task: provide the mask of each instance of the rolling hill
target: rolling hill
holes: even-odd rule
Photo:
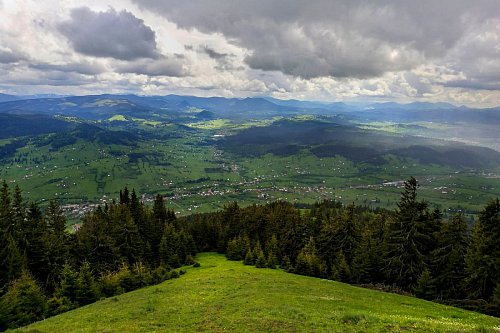
[[[345,332],[494,332],[500,331],[500,319],[409,297],[360,288],[337,282],[289,274],[279,270],[261,269],[226,260],[223,255],[206,253],[198,255],[197,259],[201,264],[200,268],[189,267],[186,274],[179,279],[169,280],[159,285],[138,290],[101,301],[31,325],[14,332],[202,332],[252,332],[256,331],[277,332],[302,332],[306,331]]]

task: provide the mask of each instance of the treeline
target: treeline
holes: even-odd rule
[[[346,206],[334,201],[323,201],[305,209],[299,209],[286,202],[276,202],[261,206],[255,205],[243,208],[234,203],[217,212],[177,218],[172,210],[166,209],[162,196],[157,196],[151,207],[143,205],[134,191],[122,190],[118,202],[98,208],[84,217],[79,229],[71,233],[66,230],[66,220],[56,202],[49,203],[44,212],[35,204],[27,205],[18,186],[11,191],[4,181],[0,191],[0,329],[16,327],[93,302],[102,297],[108,297],[178,276],[182,273],[171,269],[195,263],[192,257],[199,251],[219,251],[232,260],[243,260],[245,264],[271,268],[279,267],[293,273],[330,279],[394,292],[409,293],[419,297],[500,316],[500,202],[497,198],[486,205],[471,228],[460,213],[446,220],[438,209],[431,210],[427,202],[417,198],[418,182],[413,177],[407,181],[396,211],[350,205]]]
[[[417,198],[418,181],[412,178],[407,181],[396,210],[391,211],[351,205],[345,206],[338,202],[326,201],[316,204],[309,210],[300,210],[285,202],[277,202],[266,205],[241,208],[235,203],[228,205],[222,212],[194,215],[183,218],[201,251],[219,251],[232,260],[243,260],[245,264],[274,268],[278,265],[293,273],[330,279],[390,291],[412,294],[422,298],[500,316],[500,204],[498,198],[492,201],[481,211],[475,224],[470,229],[463,215],[458,214],[446,220],[438,209],[430,209],[429,204]]]
[[[128,188],[121,192],[119,202],[104,206],[85,216],[79,229],[73,233],[67,232],[66,219],[56,202],[50,202],[44,212],[35,204],[27,205],[17,185],[12,192],[4,181],[0,192],[0,330],[21,326],[95,301],[103,297],[108,297],[173,278],[184,272],[171,270],[185,264],[194,264],[193,257],[197,251],[193,238],[178,222],[173,211],[167,209],[161,196],[157,196],[152,207],[148,207],[141,203],[135,192],[129,193]]]

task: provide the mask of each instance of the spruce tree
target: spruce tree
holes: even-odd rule
[[[492,298],[494,289],[500,282],[500,202],[498,198],[485,205],[487,206],[480,212],[478,221],[474,227],[471,239],[471,243],[466,256],[467,287],[470,297],[488,300]]]
[[[281,257],[280,249],[279,247],[279,243],[275,234],[274,233],[266,244],[266,252],[269,256],[269,253],[273,253],[273,254],[276,258],[279,262],[279,260]]]
[[[47,247],[51,245],[46,241],[48,229],[43,218],[43,215],[40,209],[35,203],[31,203],[28,209],[25,233],[26,248],[24,250],[26,254],[29,271],[33,274],[34,278],[39,281],[46,281],[49,274],[48,266]]]
[[[342,250],[341,250],[337,253],[332,270],[332,278],[335,280],[343,282],[351,282],[352,277],[350,268],[348,264],[345,256]]]
[[[254,265],[254,257],[253,253],[251,249],[248,249],[248,250],[245,256],[244,260],[244,264],[247,265]]]
[[[116,243],[119,249],[121,256],[127,261],[129,265],[133,265],[136,262],[142,260],[143,250],[144,245],[137,226],[134,222],[132,217],[129,211],[126,206],[120,206],[116,208],[119,210],[119,217],[121,217],[121,222],[122,224],[118,230],[118,234],[117,236]]]
[[[338,227],[336,234],[337,251],[341,251],[343,254],[348,265],[351,265],[356,249],[361,238],[354,204],[350,204],[341,215],[340,220],[340,224]]]
[[[258,268],[263,268],[267,267],[267,262],[263,251],[262,250],[257,253],[255,261],[255,266]]]
[[[178,235],[174,228],[173,224],[168,224],[165,228],[160,244],[159,254],[160,262],[173,268],[180,267],[181,263],[178,251]]]
[[[4,286],[9,282],[9,272],[8,264],[9,260],[8,258],[10,251],[6,251],[13,236],[12,219],[11,201],[9,189],[7,183],[3,180],[2,185],[0,192],[0,290]]]
[[[234,238],[230,240],[229,241],[227,247],[226,253],[226,257],[230,260],[238,261],[242,259],[241,254],[241,246],[239,238]]]
[[[77,304],[77,296],[79,292],[78,273],[74,271],[70,264],[66,262],[63,269],[61,276],[59,285],[56,289],[55,296],[62,298],[66,298],[71,304]]]
[[[417,283],[414,289],[415,295],[420,298],[431,300],[435,298],[435,291],[432,277],[428,269],[425,269],[420,276],[417,281]]]
[[[58,278],[61,273],[68,256],[68,235],[66,231],[66,220],[58,204],[54,201],[50,201],[45,213],[45,222],[47,226],[47,233],[45,234],[46,250],[46,258],[48,274],[45,285],[48,290],[54,290],[57,284]]]
[[[7,244],[6,248],[0,249],[0,254],[3,259],[1,265],[4,269],[3,273],[4,283],[7,283],[16,279],[20,277],[23,271],[27,269],[26,261],[26,257],[22,254],[20,252],[16,242],[12,236],[8,235]]]
[[[317,254],[317,250],[315,242],[313,237],[311,236],[308,242],[301,251],[297,257],[294,272],[298,274],[318,277],[324,275],[326,270],[325,265],[321,260]]]
[[[267,268],[276,269],[277,263],[278,265],[278,260],[277,258],[272,251],[270,251],[267,258],[266,265]]]
[[[354,281],[358,283],[375,283],[382,282],[384,276],[383,272],[384,264],[384,246],[383,244],[386,226],[386,217],[380,213],[371,217],[361,233],[360,243],[356,249],[351,271]]]
[[[457,213],[450,221],[444,223],[438,236],[438,247],[431,254],[432,259],[431,266],[435,281],[435,285],[438,298],[448,299],[451,298],[458,299],[464,297],[464,282],[466,277],[465,268],[465,258],[469,244],[468,227],[463,215]]]
[[[84,305],[89,304],[95,302],[99,298],[97,286],[90,265],[87,261],[83,261],[85,262],[81,265],[77,280],[76,299],[80,305]]]
[[[405,181],[405,187],[400,200],[397,205],[396,218],[390,226],[387,242],[387,261],[386,270],[388,280],[407,290],[412,290],[416,285],[418,279],[426,267],[426,258],[422,252],[422,246],[427,240],[427,235],[422,234],[422,226],[425,222],[427,205],[425,202],[417,200],[417,196],[418,182],[412,176],[409,180]]]
[[[26,325],[44,318],[47,311],[47,300],[41,289],[31,275],[25,271],[21,276],[10,285],[6,294],[1,297],[0,302],[0,317],[6,321],[6,328],[14,328]]]

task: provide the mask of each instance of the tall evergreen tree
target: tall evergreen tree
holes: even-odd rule
[[[435,285],[437,293],[436,297],[446,299],[453,298],[458,299],[464,296],[464,281],[466,277],[465,268],[465,257],[469,244],[468,227],[463,215],[457,213],[451,220],[443,225],[438,237],[438,248],[432,252],[432,259],[431,268],[435,281]]]
[[[45,222],[47,226],[47,232],[45,235],[46,261],[48,273],[47,278],[45,282],[45,286],[48,290],[53,291],[57,284],[58,280],[68,256],[68,234],[66,231],[66,220],[58,204],[54,201],[50,201],[45,213]]]
[[[47,251],[47,247],[52,245],[46,242],[48,230],[44,220],[42,212],[38,206],[34,203],[31,203],[28,209],[24,231],[25,243],[24,253],[27,258],[27,265],[34,278],[39,281],[46,281],[49,274]]]
[[[486,205],[486,207],[480,212],[478,221],[474,227],[471,239],[471,244],[467,253],[466,258],[467,288],[471,297],[489,300],[492,298],[494,289],[500,282],[500,200],[497,198]]]
[[[55,294],[57,297],[66,298],[70,303],[77,304],[78,287],[79,289],[78,282],[78,274],[73,269],[69,263],[66,263],[63,268],[63,270],[61,274],[59,286],[56,289]]]
[[[82,305],[89,304],[94,302],[99,298],[97,286],[94,278],[90,264],[86,261],[84,261],[80,268],[77,280],[76,298],[79,304]]]
[[[317,254],[317,250],[315,242],[313,237],[311,236],[308,243],[306,244],[297,257],[296,264],[294,272],[298,274],[312,276],[320,277],[325,275],[326,271],[326,266],[322,261]]]
[[[6,248],[0,249],[0,254],[3,260],[0,264],[4,270],[2,273],[4,285],[20,277],[23,271],[26,270],[26,258],[19,250],[17,243],[11,235],[8,235],[7,244]]]
[[[422,248],[427,242],[427,235],[422,234],[422,226],[425,222],[427,205],[425,202],[417,200],[417,190],[419,186],[417,180],[412,177],[404,183],[404,190],[401,195],[401,198],[397,205],[396,217],[390,228],[387,240],[387,264],[386,269],[388,280],[408,290],[412,290],[416,285],[418,279],[426,268],[426,258],[422,252]]]
[[[383,281],[384,255],[384,246],[383,244],[386,226],[385,222],[387,217],[381,214],[372,216],[363,229],[361,235],[361,239],[358,247],[356,248],[355,257],[352,264],[352,274],[355,281],[359,283],[378,283]]]
[[[171,267],[180,267],[181,263],[181,259],[178,252],[178,235],[173,225],[168,223],[164,230],[164,232],[160,244],[159,254],[160,262]]]
[[[337,251],[342,252],[348,265],[351,265],[357,247],[360,239],[360,233],[354,204],[350,204],[344,211],[341,215],[340,219],[340,223],[338,227],[336,236],[337,240]]]
[[[8,258],[10,251],[6,251],[10,243],[13,236],[12,219],[11,201],[10,192],[7,183],[3,180],[0,192],[0,290],[4,286],[9,282],[9,276],[7,272],[9,271],[8,264],[9,260]]]
[[[117,245],[120,253],[123,258],[131,265],[134,263],[142,260],[143,250],[144,244],[141,237],[137,226],[134,222],[126,206],[121,205],[116,208],[120,211],[118,216],[121,216],[121,221],[122,225],[120,226],[116,240]]]

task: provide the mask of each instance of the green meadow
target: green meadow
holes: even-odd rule
[[[187,273],[180,278],[107,299],[19,329],[13,332],[49,333],[58,332],[254,332],[500,332],[500,319],[410,297],[370,290],[332,281],[290,274],[281,270],[261,269],[226,260],[222,254],[202,253],[196,257],[202,266],[198,268],[186,267]]]

